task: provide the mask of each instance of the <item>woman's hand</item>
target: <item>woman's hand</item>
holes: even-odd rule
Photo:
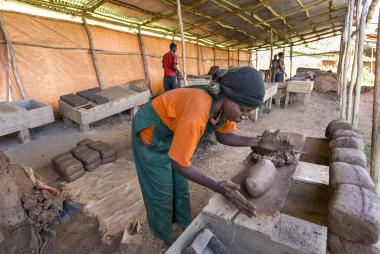
[[[247,199],[239,192],[240,188],[240,186],[228,180],[224,181],[222,181],[218,182],[219,188],[218,192],[224,197],[228,200],[237,208],[244,213],[249,217],[256,216],[255,207],[252,202],[251,202]]]

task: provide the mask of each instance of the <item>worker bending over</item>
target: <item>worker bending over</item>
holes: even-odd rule
[[[220,75],[208,86],[200,86],[175,89],[160,95],[149,102],[137,113],[133,120],[132,137],[133,155],[150,227],[156,237],[168,243],[172,240],[172,224],[175,223],[185,229],[192,221],[188,183],[188,179],[221,194],[241,210],[250,215],[254,213],[249,201],[236,202],[231,196],[232,188],[206,175],[190,162],[193,154],[201,137],[216,131],[217,141],[225,145],[237,147],[244,147],[261,146],[264,141],[257,137],[248,137],[235,134],[236,124],[247,118],[247,113],[262,104],[265,91],[264,83],[258,70],[248,67],[233,68]],[[223,158],[213,158],[217,160]]]

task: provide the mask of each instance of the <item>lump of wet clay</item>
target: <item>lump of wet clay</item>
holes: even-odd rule
[[[333,148],[332,151],[331,158],[331,162],[343,162],[355,165],[358,165],[363,167],[366,168],[366,158],[365,153],[357,149],[351,148]]]
[[[331,139],[333,140],[340,137],[356,137],[361,138],[361,137],[357,132],[356,130],[336,130],[333,134],[332,132]]]
[[[363,244],[350,241],[344,239],[331,232],[328,232],[328,248],[331,254],[380,254],[380,249],[378,248],[374,245],[365,245]]]
[[[82,169],[83,169],[83,167],[82,163],[78,160],[76,158],[72,157],[73,158],[69,158],[59,161],[59,162],[57,166],[57,170],[59,174],[63,176],[67,176],[72,174]]]
[[[328,229],[339,236],[347,240],[357,242],[364,244],[373,244],[378,241],[380,232],[380,200],[376,194],[364,188],[349,184],[340,184],[334,191],[331,196],[328,206],[328,214],[327,221]]]
[[[274,132],[268,131],[270,130],[265,130],[261,136],[260,135],[260,140],[258,146],[260,148],[270,151],[280,151],[285,152],[290,151],[295,147],[294,140],[286,134],[282,133],[278,130]]]
[[[329,144],[330,149],[335,148],[353,148],[358,149],[362,151],[364,150],[364,143],[362,139],[358,137],[339,137],[330,141]]]
[[[330,164],[329,177],[329,181],[330,181],[329,185],[334,189],[341,184],[350,184],[365,188],[375,193],[375,185],[367,171],[363,167],[346,163],[340,162],[335,162]]]
[[[352,126],[351,125],[348,121],[340,120],[332,120],[328,125],[325,131],[325,137],[327,138],[331,138],[331,136],[335,131],[340,130],[352,130]]]
[[[272,161],[277,168],[297,163],[297,160],[294,153],[290,152],[276,152],[264,154],[261,154],[255,151],[251,153],[250,157],[253,162],[256,163],[264,159],[268,159],[268,160]]]
[[[245,182],[246,189],[250,196],[257,197],[265,193],[266,190],[270,187],[274,180],[277,173],[276,167],[274,165],[269,159],[264,159],[252,166],[249,170],[248,176]]]
[[[88,138],[80,140],[77,144],[77,146],[84,146],[88,145],[88,144],[93,142],[94,141]]]

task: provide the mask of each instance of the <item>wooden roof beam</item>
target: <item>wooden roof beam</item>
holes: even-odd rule
[[[305,8],[304,2],[303,4],[302,0],[296,0],[296,2],[300,5],[302,9],[305,13],[305,14],[308,19],[310,15],[308,10],[309,9]]]
[[[184,4],[182,10],[184,12],[188,10],[190,10],[208,1],[209,0],[197,0],[186,6]],[[143,25],[146,25],[163,19],[160,17],[156,17],[143,22]],[[173,16],[177,15],[177,13],[176,11],[172,11],[170,14],[166,15],[165,14],[165,18],[173,17]]]

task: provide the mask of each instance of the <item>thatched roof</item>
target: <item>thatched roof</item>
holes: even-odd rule
[[[342,0],[202,0],[181,0],[185,37],[191,41],[198,41],[203,44],[214,46],[227,47],[233,49],[261,49],[270,47],[272,33],[275,48],[306,43],[340,34],[343,28],[348,1]],[[176,0],[18,0],[22,2],[76,16],[84,16],[92,19],[164,34],[174,36],[179,34],[178,19],[176,11]]]

